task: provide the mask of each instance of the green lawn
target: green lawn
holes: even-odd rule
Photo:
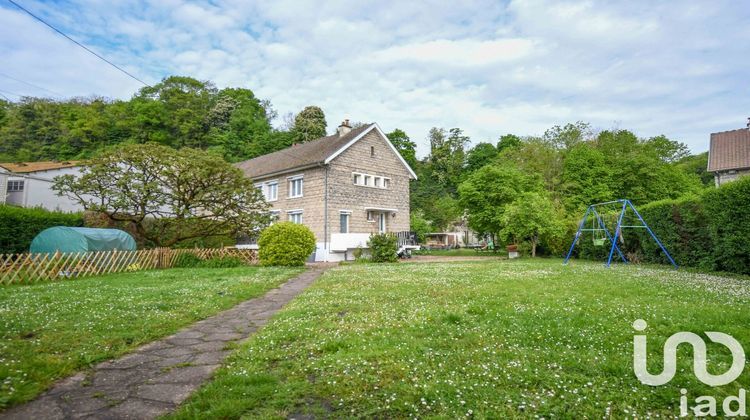
[[[485,251],[483,252],[478,252],[473,249],[469,248],[459,248],[455,249],[440,250],[438,249],[430,250],[422,250],[414,251],[413,255],[447,256],[485,256],[490,257],[507,256],[507,252],[503,250],[496,252]]]
[[[750,384],[747,371],[733,384],[711,389],[693,377],[691,350],[680,348],[678,374],[668,385],[657,387],[642,385],[632,373],[633,321],[642,318],[648,322],[650,372],[661,372],[661,347],[668,336],[679,331],[718,331],[731,334],[747,347],[750,343],[750,284],[749,280],[639,266],[617,266],[607,270],[601,263],[576,262],[565,268],[559,260],[487,261],[428,264],[350,265],[332,269],[284,309],[261,331],[238,349],[212,381],[192,396],[173,417],[180,418],[297,417],[305,414],[322,417],[393,417],[568,418],[674,417],[677,413],[681,388],[686,388],[692,400],[699,395],[727,396]],[[709,372],[720,373],[729,365],[729,353],[717,344],[709,343]]]
[[[177,269],[120,274],[43,284],[0,287],[0,408],[31,399],[45,389],[55,380],[69,375],[94,363],[120,355],[143,344],[174,332],[180,328],[227,308],[243,300],[257,296],[279,285],[301,271],[297,269],[242,267],[229,269]]]

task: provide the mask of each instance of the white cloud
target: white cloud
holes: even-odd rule
[[[397,63],[411,61],[455,67],[467,67],[484,66],[498,63],[515,61],[531,54],[535,43],[529,39],[513,38],[509,39],[477,40],[472,39],[450,40],[437,40],[396,46],[374,52],[371,57],[374,60],[379,60],[389,63]]]
[[[750,11],[740,3],[690,1],[674,4],[637,1],[618,4],[596,1],[564,2],[540,0],[509,1],[479,0],[450,4],[441,1],[415,2],[276,1],[216,0],[209,3],[179,0],[120,2],[74,0],[64,6],[29,1],[28,7],[151,84],[172,73],[216,81],[217,85],[250,87],[261,98],[269,98],[280,113],[293,112],[313,103],[324,108],[331,127],[344,118],[379,122],[384,129],[404,128],[426,153],[425,135],[431,126],[460,127],[476,141],[495,141],[502,133],[539,134],[552,125],[581,119],[603,129],[617,124],[642,136],[664,134],[687,143],[696,151],[706,150],[709,132],[741,127],[750,111],[747,71],[750,66]],[[127,98],[141,86],[16,10],[0,4],[0,52],[2,72],[66,95],[96,94]],[[0,90],[35,95],[47,94],[0,76]]]

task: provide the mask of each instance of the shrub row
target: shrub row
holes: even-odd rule
[[[678,265],[710,270],[750,274],[750,176],[704,192],[700,195],[649,203],[638,208],[641,215],[668,250]],[[633,258],[646,262],[668,264],[668,259],[644,229],[634,230],[624,230],[625,243],[620,247]],[[589,240],[581,239],[579,254],[582,258],[604,259],[609,250],[608,246],[594,247]],[[586,234],[583,238],[590,239]]]
[[[29,246],[34,237],[44,229],[55,226],[83,226],[83,216],[79,213],[68,213],[48,211],[40,208],[24,208],[4,205],[0,205],[0,254],[7,253],[20,253],[28,251]]]
[[[247,265],[243,260],[237,257],[226,256],[224,257],[218,257],[206,259],[202,259],[191,253],[183,253],[176,258],[173,264],[173,268],[233,268]]]

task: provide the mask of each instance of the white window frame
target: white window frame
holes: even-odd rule
[[[266,200],[270,202],[279,200],[278,199],[278,180],[274,180],[272,181],[268,181],[266,184],[267,193],[266,196]],[[273,196],[271,195],[272,187],[275,187],[274,191],[275,193]]]
[[[288,188],[288,198],[299,198],[304,196],[304,179],[303,175],[297,175],[287,178]],[[294,194],[294,189],[293,184],[299,180],[300,185],[299,190],[299,194]]]
[[[389,189],[390,183],[391,178],[385,176],[375,175],[359,172],[352,172],[352,179],[354,185],[367,187],[379,189]]]
[[[304,220],[303,219],[303,210],[301,209],[294,209],[296,210],[291,210],[287,211],[287,217],[288,221],[298,224],[303,224]],[[294,216],[299,216],[299,221],[294,221]]]
[[[23,192],[25,189],[26,185],[25,180],[21,179],[23,180],[7,180],[7,182],[6,189],[7,193],[16,192]],[[11,185],[15,185],[12,188]]]
[[[339,233],[343,233],[347,234],[350,233],[350,229],[351,219],[352,212],[349,210],[340,210],[339,213]],[[341,232],[341,220],[342,216],[346,216],[346,227],[345,232]]]

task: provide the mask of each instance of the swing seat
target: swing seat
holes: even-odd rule
[[[597,239],[593,239],[593,245],[596,246],[604,246],[606,241],[606,239],[602,238],[595,238]]]

